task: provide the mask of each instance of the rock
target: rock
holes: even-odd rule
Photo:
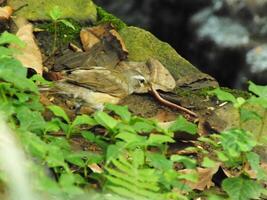
[[[49,13],[53,7],[57,6],[61,9],[62,13],[62,18],[72,18],[78,20],[87,20],[96,21],[97,17],[97,12],[96,7],[92,1],[90,0],[75,0],[77,1],[69,0],[37,0],[39,1],[33,0],[8,0],[8,4],[16,10],[16,9],[21,8],[17,13],[16,11],[16,15],[25,17],[30,20],[41,20],[50,19],[49,17]]]
[[[246,62],[248,66],[248,75],[250,79],[255,80],[259,83],[266,84],[267,65],[267,45],[265,42],[265,44],[258,46],[250,50],[246,55]]]
[[[241,46],[248,45],[249,41],[250,41],[249,34],[245,27],[229,18],[224,17],[210,16],[207,20],[200,28],[197,33],[200,38],[201,39],[206,37],[213,41],[216,45],[223,47],[230,48],[236,48]]]
[[[122,37],[129,52],[129,61],[146,61],[150,58],[154,58],[157,59],[169,70],[176,80],[184,76],[198,73],[202,73],[190,63],[179,55],[170,45],[166,43],[161,41],[149,32],[137,27],[128,27],[121,30],[120,33]]]

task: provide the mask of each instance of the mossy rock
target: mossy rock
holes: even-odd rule
[[[145,61],[152,57],[157,59],[161,61],[164,66],[171,72],[175,79],[178,79],[183,76],[198,73],[202,73],[186,60],[179,55],[170,45],[166,43],[161,41],[152,34],[151,33],[140,28],[134,27],[126,27],[121,30],[120,33],[123,39],[129,52],[129,60],[134,61]]]
[[[94,1],[88,0],[74,0],[76,1],[70,0],[8,0],[8,5],[12,6],[15,9],[21,8],[17,13],[16,11],[16,15],[25,17],[26,18],[30,20],[41,20],[50,19],[48,14],[55,6],[59,6],[62,12],[62,18],[72,18],[76,20],[90,20],[94,22],[96,21],[97,17],[97,11],[96,7],[93,2]]]

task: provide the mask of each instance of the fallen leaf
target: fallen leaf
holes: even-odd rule
[[[157,90],[167,91],[171,91],[175,88],[176,84],[176,83],[173,77],[167,69],[163,66],[161,62],[156,59],[154,59],[150,58],[147,63],[147,65],[150,71],[150,83],[152,83],[154,88]]]
[[[125,45],[123,40],[119,33],[117,32],[111,24],[104,24],[102,25],[96,26],[88,28],[84,28],[80,33],[80,36],[83,47],[85,51],[90,51],[95,45],[100,43],[100,42],[105,45],[110,45],[108,46],[112,49],[110,50],[116,51],[120,59],[123,60],[127,59],[128,53],[128,52]]]
[[[43,69],[42,58],[40,50],[35,41],[35,39],[33,33],[33,25],[29,23],[25,24],[23,23],[19,25],[19,28],[16,34],[26,45],[23,49],[19,49],[21,53],[16,55],[15,57],[27,68],[31,68],[35,70],[38,74],[42,74],[43,73]],[[14,48],[18,49],[18,46],[12,45],[11,44],[10,48]]]
[[[13,11],[12,7],[8,6],[4,6],[6,7],[0,7],[0,20],[5,20],[9,19],[13,12]]]
[[[214,186],[214,183],[212,182],[212,178],[214,174],[218,171],[219,167],[219,165],[214,166],[216,167],[210,168],[200,168],[200,167],[196,169],[198,174],[198,180],[196,183],[189,181],[185,181],[185,184],[189,186],[190,188],[195,189],[202,191],[206,189],[206,188],[208,189],[213,186]],[[191,173],[196,170],[189,169],[185,169],[184,170],[180,170],[178,171],[184,174],[188,174]]]
[[[100,39],[95,35],[87,29],[82,29],[80,33],[80,37],[83,47],[84,51],[88,51],[95,45],[100,42]]]
[[[124,42],[122,38],[119,34],[115,29],[113,29],[108,32],[113,36],[115,40],[118,44],[119,47],[122,51],[122,55],[126,58],[122,58],[123,60],[127,58],[128,52],[128,51]]]
[[[96,164],[91,164],[87,166],[95,173],[98,173],[99,174],[103,173],[103,169]]]

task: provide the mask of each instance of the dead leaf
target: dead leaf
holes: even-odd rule
[[[94,173],[98,173],[99,174],[103,173],[103,169],[96,164],[95,163],[93,164],[88,165],[88,166]]]
[[[84,51],[88,51],[95,45],[100,42],[100,39],[87,29],[82,29],[80,33],[80,36]]]
[[[114,37],[115,41],[119,42],[118,43],[119,48],[122,50],[123,57],[124,56],[126,57],[121,59],[123,59],[123,60],[127,58],[128,52],[128,51],[124,42],[122,38],[119,34],[115,29],[113,29],[108,32]]]
[[[0,7],[0,20],[5,20],[9,19],[13,12],[13,11],[12,7],[8,6],[4,6],[6,7]]]
[[[33,33],[33,28],[32,24],[28,23],[26,24],[20,24],[18,32],[16,34],[26,45],[26,47],[22,49],[18,49],[22,52],[21,53],[16,55],[15,57],[27,68],[31,68],[35,70],[38,74],[42,74],[43,73],[43,69],[42,58],[40,50],[35,41],[35,39]],[[17,49],[18,47],[14,45],[11,45],[11,48],[15,48]]]
[[[202,168],[198,167],[197,169],[198,177],[199,177],[197,182],[196,183],[189,181],[185,181],[185,184],[192,188],[192,189],[196,189],[202,191],[206,189],[206,188],[208,189],[213,186],[214,186],[214,183],[212,182],[212,178],[214,174],[218,171],[219,167],[219,165],[218,165],[213,168]],[[184,174],[188,174],[193,172],[193,170],[191,169],[183,169],[185,170],[180,170],[178,171]]]
[[[80,33],[81,40],[83,47],[85,51],[90,51],[95,45],[100,43],[100,42],[105,45],[109,45],[109,49],[110,48],[117,53],[121,61],[127,59],[128,53],[126,47],[122,38],[119,34],[114,28],[111,24],[103,24],[105,25],[101,25],[88,28],[84,28]]]
[[[148,60],[147,65],[150,71],[150,81],[153,85],[153,87],[157,90],[167,91],[171,91],[175,88],[176,84],[176,83],[173,77],[167,69],[167,68],[164,67],[161,62],[156,59],[152,59],[152,58]]]

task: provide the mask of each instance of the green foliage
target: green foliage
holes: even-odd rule
[[[264,192],[263,185],[267,179],[267,175],[261,165],[261,157],[253,150],[262,143],[250,132],[245,130],[242,126],[227,130],[220,133],[201,137],[195,143],[199,156],[173,154],[169,145],[176,142],[174,132],[185,132],[191,134],[197,134],[197,125],[189,122],[181,116],[173,122],[169,128],[162,127],[154,120],[135,116],[130,113],[127,107],[107,104],[104,111],[98,111],[91,116],[85,115],[77,115],[74,119],[69,117],[61,107],[54,105],[44,107],[40,102],[39,85],[51,85],[39,76],[27,78],[26,68],[11,56],[13,52],[9,52],[5,45],[12,43],[22,45],[16,36],[5,33],[0,36],[1,49],[7,50],[5,55],[0,57],[0,110],[5,113],[9,124],[15,131],[29,158],[34,158],[34,171],[38,172],[35,180],[40,191],[53,195],[60,194],[62,199],[75,198],[81,195],[88,195],[86,191],[91,187],[92,179],[102,191],[109,194],[109,198],[101,196],[95,199],[119,199],[123,198],[141,200],[147,200],[154,199],[158,200],[169,199],[173,200],[188,199],[192,197],[209,196],[209,199],[227,199],[227,194],[230,199],[237,200],[258,199]],[[214,90],[210,93],[217,95],[220,100],[232,102],[240,113],[241,123],[252,120],[256,120],[264,123],[265,117],[263,113],[249,110],[245,106],[249,104],[256,104],[266,110],[267,105],[266,87],[260,86],[250,83],[249,91],[253,93],[249,99],[239,98],[219,89]],[[198,181],[198,170],[200,166],[207,168],[215,168],[222,165],[225,169],[238,170],[238,175],[223,180],[221,193],[209,191],[211,195],[201,192],[196,193],[187,185],[188,181],[193,183]],[[73,141],[77,138],[84,140],[97,147],[98,151],[92,151],[72,148]],[[50,14],[55,21],[60,18],[60,10],[52,10]],[[44,168],[50,170],[55,175],[56,179],[52,179],[44,173]],[[50,111],[53,115],[51,119],[43,118],[43,111]],[[248,166],[257,176],[253,178],[247,170]],[[178,167],[191,173],[183,173],[175,168]],[[100,168],[103,172],[96,172],[93,166]]]
[[[223,181],[222,186],[222,187],[227,193],[231,199],[232,200],[242,200],[259,199],[260,196],[263,189],[263,188],[260,184],[253,180],[249,179],[248,179],[245,177],[235,177],[231,178],[228,178]]]
[[[211,95],[216,95],[219,100],[231,102],[238,111],[239,115],[239,127],[236,127],[242,129],[246,127],[244,123],[251,121],[256,121],[260,122],[258,124],[260,128],[258,132],[257,132],[253,129],[251,129],[255,132],[253,132],[255,138],[257,138],[257,142],[261,141],[263,144],[267,140],[263,139],[267,136],[264,135],[265,130],[264,129],[264,124],[267,119],[267,95],[266,97],[267,86],[260,86],[255,84],[250,81],[249,84],[249,91],[251,92],[251,96],[249,98],[245,99],[242,97],[236,97],[231,94],[231,93],[224,91],[219,88],[217,88],[214,90],[207,92]],[[257,109],[255,109],[255,106],[257,106]]]
[[[61,9],[57,6],[55,6],[49,13],[49,15],[55,24],[56,23],[62,23],[67,27],[71,28],[71,29],[75,30],[75,27],[71,22],[64,19],[61,19],[61,18],[63,15]]]
[[[170,126],[169,130],[173,132],[179,131],[183,131],[189,133],[193,135],[196,134],[197,130],[197,125],[189,122],[183,117],[181,116]]]
[[[75,39],[79,38],[79,35],[81,28],[80,24],[76,21],[70,18],[67,19],[63,18],[62,7],[61,9],[59,6],[55,6],[49,11],[48,15],[51,21],[52,22],[47,22],[43,23],[37,26],[42,29],[43,29],[52,35],[53,39],[53,41],[50,48],[51,48],[51,54],[55,53],[56,50],[61,47],[70,42],[75,40]]]

